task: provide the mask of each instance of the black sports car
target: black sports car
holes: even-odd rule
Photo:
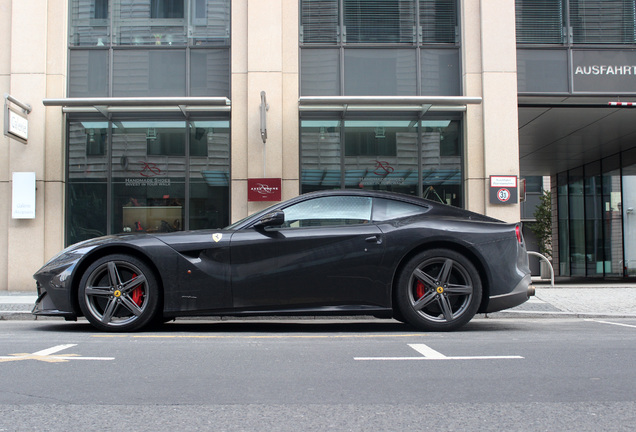
[[[108,331],[131,331],[176,317],[211,315],[237,316],[252,315],[346,315],[361,314],[398,319],[422,330],[454,330],[467,323],[478,312],[492,312],[516,306],[526,301],[533,291],[526,249],[519,224],[510,224],[454,207],[406,195],[364,190],[336,190],[306,194],[275,205],[223,229],[159,234],[125,234],[100,237],[73,245],[54,257],[35,274],[39,294],[32,314],[63,317],[72,320],[83,315],[97,328]]]

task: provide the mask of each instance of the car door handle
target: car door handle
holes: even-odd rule
[[[375,235],[373,236],[367,237],[365,240],[365,242],[372,243],[381,244],[382,242],[382,236],[380,235]]]

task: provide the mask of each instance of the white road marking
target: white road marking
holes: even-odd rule
[[[367,361],[367,360],[384,361],[421,360],[480,360],[503,359],[522,359],[525,357],[519,356],[454,356],[448,357],[424,344],[407,344],[423,356],[416,357],[355,357],[354,360]]]
[[[34,353],[30,355],[39,356],[47,356],[66,349],[69,348],[76,346],[78,344],[67,344],[65,345],[59,345],[54,347],[39,351],[35,353]]]
[[[587,319],[584,321],[588,321],[600,323],[618,326],[620,326],[632,328],[636,328],[636,325],[632,325],[628,324],[620,323],[606,321],[593,319]]]
[[[12,354],[8,356],[0,356],[0,362],[5,362],[25,360],[37,360],[51,363],[66,362],[70,360],[95,360],[99,361],[106,360],[114,360],[114,357],[85,357],[74,354],[63,355],[61,356],[51,355],[61,351],[78,345],[76,344],[65,344],[63,345],[59,345],[32,353],[22,353]]]

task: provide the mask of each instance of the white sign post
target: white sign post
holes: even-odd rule
[[[35,172],[13,172],[12,193],[12,219],[35,219],[36,199],[36,177]]]

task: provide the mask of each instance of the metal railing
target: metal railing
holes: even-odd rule
[[[528,255],[536,256],[547,263],[549,267],[551,276],[551,287],[554,288],[554,270],[552,265],[549,259],[545,256],[537,252],[531,251],[527,251]]]

